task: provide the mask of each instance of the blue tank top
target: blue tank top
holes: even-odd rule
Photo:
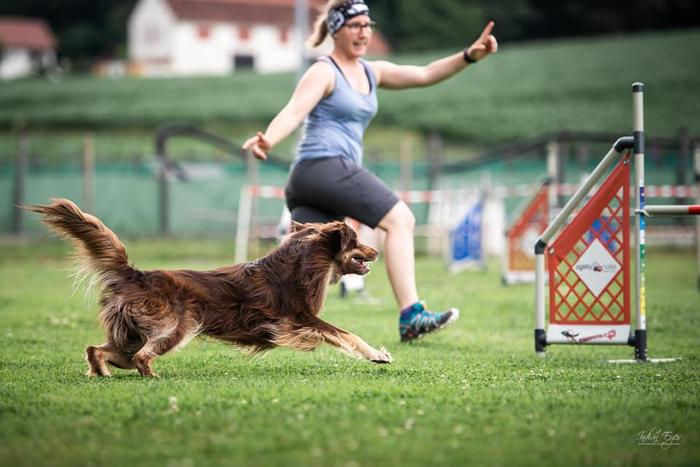
[[[323,98],[305,119],[302,138],[298,146],[294,165],[302,160],[333,156],[340,156],[355,164],[361,165],[363,160],[363,136],[365,130],[377,112],[378,107],[376,91],[376,79],[372,70],[368,63],[361,60],[370,84],[370,93],[366,95],[354,90],[336,64],[327,56],[319,59],[330,63],[335,71],[335,86],[333,92],[328,96]]]

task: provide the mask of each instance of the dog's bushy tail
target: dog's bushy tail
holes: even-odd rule
[[[129,271],[135,270],[128,265],[128,258],[125,247],[115,233],[108,228],[96,217],[84,212],[75,204],[71,201],[66,199],[53,199],[51,205],[42,205],[24,206],[27,210],[38,213],[43,216],[42,222],[62,237],[71,241],[76,248],[76,258],[80,268],[79,275],[92,275],[104,285]]]

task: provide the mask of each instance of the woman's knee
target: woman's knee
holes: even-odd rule
[[[398,229],[407,230],[413,233],[416,221],[414,215],[410,208],[402,201],[399,201],[385,216],[379,223],[379,227],[387,231]]]

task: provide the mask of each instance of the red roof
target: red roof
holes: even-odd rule
[[[56,40],[49,26],[44,20],[40,19],[9,17],[0,17],[0,45],[7,47],[11,47],[28,48],[34,50],[50,50],[55,48],[56,44]]]
[[[294,23],[294,11],[296,0],[166,0],[177,18],[190,21],[243,23],[248,24],[267,24],[282,27],[292,27]],[[384,55],[390,53],[390,46],[378,31],[374,36],[369,52],[374,55]],[[307,0],[310,10],[309,18],[312,25],[317,15],[319,7],[325,4],[325,0]]]
[[[167,0],[176,17],[187,20],[202,21],[212,21],[242,23],[261,23],[282,26],[292,26],[294,22],[294,14],[295,0]],[[311,11],[310,18],[313,19],[316,15],[316,7],[326,2],[322,0],[308,0],[308,4]]]

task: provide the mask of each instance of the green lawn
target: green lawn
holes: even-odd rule
[[[395,466],[456,465],[698,465],[700,458],[699,292],[695,288],[695,266],[691,252],[665,252],[649,249],[648,299],[650,356],[681,356],[683,360],[673,364],[616,366],[605,363],[605,359],[631,357],[631,347],[551,347],[545,360],[533,356],[533,287],[501,287],[495,262],[488,273],[447,274],[437,260],[420,258],[417,265],[423,297],[434,306],[460,306],[463,317],[449,329],[412,345],[398,343],[396,312],[381,262],[369,277],[369,292],[382,303],[370,305],[341,300],[332,288],[323,317],[364,337],[371,345],[386,345],[395,357],[393,365],[379,366],[352,360],[326,346],[310,354],[278,349],[254,359],[213,340],[197,340],[181,351],[157,360],[153,366],[161,377],[152,381],[118,369],[110,380],[84,377],[83,347],[102,342],[94,299],[86,301],[82,291],[73,292],[66,246],[53,243],[3,243],[0,247],[0,465],[64,465],[199,466],[222,465]],[[208,268],[226,264],[231,255],[231,243],[141,241],[127,242],[131,260],[141,268]],[[678,447],[639,446],[639,432],[657,429],[681,435]]]
[[[631,126],[631,82],[642,81],[647,85],[647,131],[652,136],[674,136],[681,127],[687,127],[693,135],[700,133],[697,107],[700,85],[700,63],[697,59],[697,45],[700,41],[700,29],[691,30],[528,43],[501,43],[499,53],[449,81],[431,88],[401,92],[381,91],[377,123],[421,131],[436,130],[474,144],[487,145],[564,129],[591,130],[628,134]],[[269,120],[288,100],[294,85],[295,74],[263,75],[239,73],[229,77],[196,79],[124,79],[68,78],[61,81],[31,80],[4,83],[0,89],[0,128],[128,128],[151,129],[166,120],[185,120],[207,125],[235,126],[242,134],[228,134],[233,140],[242,140],[251,131]],[[390,58],[400,63],[424,64],[461,48],[464,44],[455,44],[454,49],[416,55],[402,55]],[[465,31],[465,43],[472,37]]]

